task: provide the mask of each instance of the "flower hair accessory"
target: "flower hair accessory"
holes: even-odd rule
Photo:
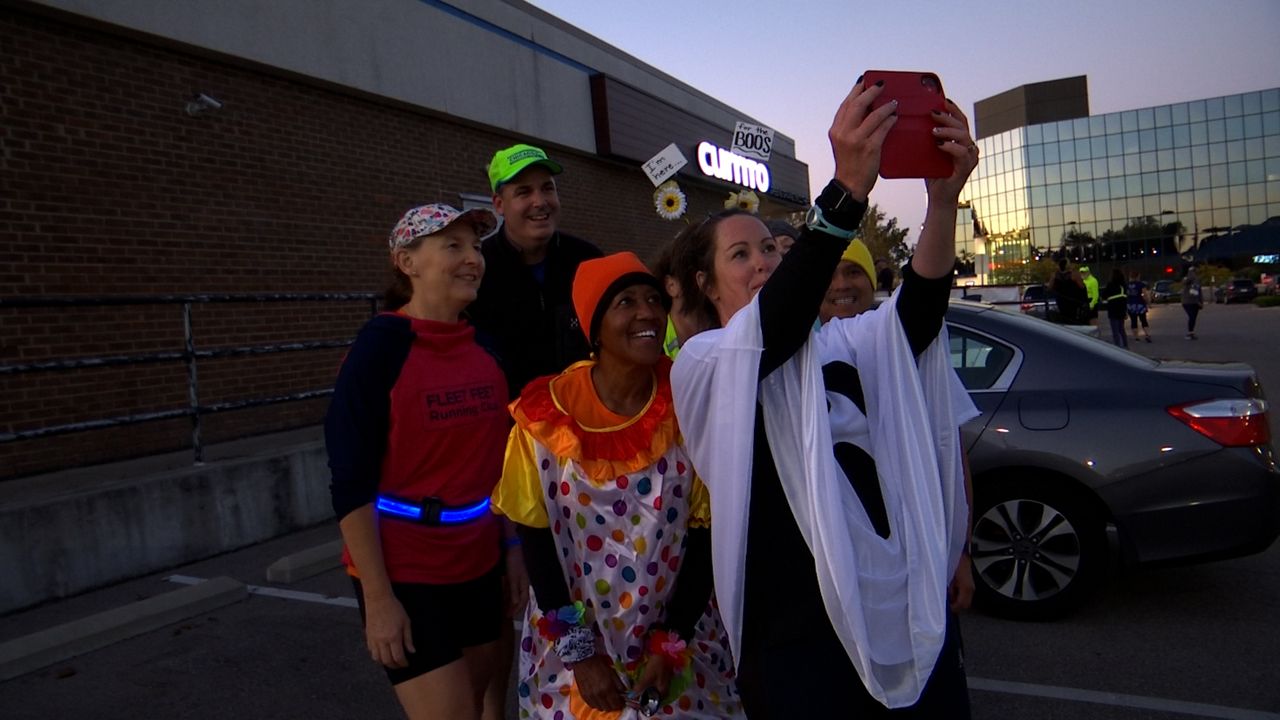
[[[585,627],[585,606],[580,600],[570,605],[545,613],[537,622],[537,628],[540,636],[545,639],[554,642],[568,633],[572,628]]]
[[[758,195],[753,191],[748,189],[744,189],[738,192],[730,193],[724,204],[725,209],[740,209],[752,214],[756,214],[759,208],[760,202]]]
[[[656,188],[653,197],[656,209],[660,217],[667,220],[676,220],[683,216],[687,208],[687,200],[685,195],[673,179],[663,183]]]

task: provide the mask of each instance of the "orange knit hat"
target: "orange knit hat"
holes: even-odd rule
[[[620,252],[600,258],[584,261],[577,268],[572,287],[572,300],[581,327],[589,343],[595,346],[601,320],[609,303],[615,295],[633,285],[645,284],[656,288],[663,297],[664,305],[669,307],[670,301],[662,285],[633,252]]]

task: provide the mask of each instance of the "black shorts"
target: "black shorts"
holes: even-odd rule
[[[434,584],[392,583],[393,592],[402,605],[410,621],[415,652],[407,654],[408,668],[383,668],[393,685],[407,681],[462,658],[462,649],[494,642],[499,638],[504,620],[501,562],[490,571],[476,579],[456,584]],[[361,582],[352,577],[363,627],[366,618]]]

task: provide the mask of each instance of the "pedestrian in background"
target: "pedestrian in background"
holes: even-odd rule
[[[1181,302],[1188,319],[1186,339],[1193,340],[1197,339],[1195,330],[1198,316],[1203,306],[1202,288],[1195,266],[1189,268],[1183,282],[1181,293]]]
[[[1099,281],[1091,272],[1089,266],[1085,265],[1078,268],[1081,277],[1087,294],[1087,308],[1086,321],[1091,322],[1098,317],[1098,308],[1100,300]]]
[[[1128,347],[1127,335],[1124,326],[1128,305],[1128,294],[1123,272],[1118,268],[1114,268],[1108,282],[1101,292],[1111,331],[1113,343],[1121,347]]]
[[[1056,321],[1065,324],[1087,324],[1087,293],[1082,279],[1076,271],[1069,267],[1067,258],[1059,258],[1058,269],[1051,283],[1051,290],[1056,300],[1057,312]]]
[[[1127,311],[1134,340],[1139,340],[1139,324],[1146,342],[1152,343],[1148,320],[1148,307],[1149,303],[1147,286],[1140,278],[1139,274],[1136,270],[1129,273],[1129,281],[1126,287],[1127,301]]]
[[[325,437],[332,477],[330,489],[344,544],[343,560],[353,581],[370,654],[382,666],[410,720],[433,718],[481,719],[487,688],[502,671],[500,636],[512,608],[524,606],[528,584],[518,546],[502,547],[515,530],[489,510],[489,497],[499,479],[508,426],[506,381],[496,359],[476,341],[476,331],[461,315],[475,297],[485,271],[480,241],[497,223],[489,210],[460,211],[437,203],[408,210],[394,228],[389,239],[393,276],[386,309],[364,325],[341,366],[325,421]],[[502,703],[489,708],[485,720],[501,719]],[[504,569],[509,602],[504,608]]]

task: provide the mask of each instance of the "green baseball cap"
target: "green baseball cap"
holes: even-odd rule
[[[516,144],[495,153],[488,167],[488,176],[492,191],[496,193],[499,186],[511,180],[522,171],[533,164],[542,165],[553,175],[559,174],[564,170],[559,164],[549,159],[542,149],[526,144]]]

